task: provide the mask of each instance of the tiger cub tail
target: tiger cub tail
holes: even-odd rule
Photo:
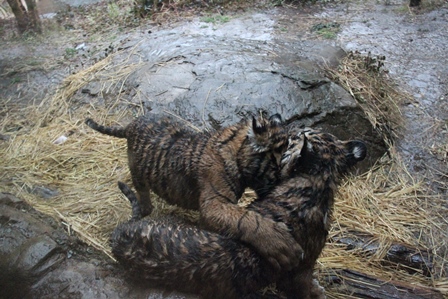
[[[124,183],[120,181],[118,183],[118,187],[127,198],[130,201],[132,209],[132,216],[131,221],[137,221],[141,219],[142,215],[139,203],[137,198],[134,192]]]
[[[89,118],[87,118],[85,122],[88,126],[97,131],[101,133],[119,138],[127,138],[126,133],[126,128],[120,127],[108,127],[101,125],[97,123],[93,120]]]

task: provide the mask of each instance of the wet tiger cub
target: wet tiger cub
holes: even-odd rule
[[[114,231],[110,240],[113,254],[121,264],[152,282],[166,287],[188,292],[198,293],[205,298],[258,298],[260,289],[274,282],[281,293],[288,298],[315,299],[325,298],[324,291],[311,276],[317,259],[324,247],[330,225],[335,193],[340,180],[349,169],[366,156],[366,145],[360,141],[339,141],[333,135],[307,130],[292,135],[289,146],[282,159],[281,182],[272,192],[253,202],[247,208],[247,212],[257,213],[262,218],[285,224],[289,229],[289,234],[303,247],[303,258],[299,264],[288,271],[275,268],[249,246],[235,239],[230,239],[222,235],[184,224],[175,224],[164,219],[158,220],[151,219],[141,220],[138,202],[130,189],[121,182],[118,186],[131,202],[133,209],[133,217],[129,222],[119,225]]]
[[[277,183],[280,158],[287,146],[288,137],[279,114],[275,114],[268,119],[264,117],[245,119],[236,124],[211,133],[194,131],[169,117],[153,118],[146,116],[138,118],[125,127],[104,127],[89,119],[85,120],[88,126],[102,133],[127,139],[129,165],[133,183],[137,191],[142,216],[150,214],[152,209],[149,193],[150,189],[169,203],[192,209],[199,209],[202,223],[210,230],[222,233],[250,244],[277,267],[290,267],[298,263],[302,252],[300,247],[289,234],[286,226],[242,208],[235,204],[247,187],[254,189],[257,194],[265,194]]]

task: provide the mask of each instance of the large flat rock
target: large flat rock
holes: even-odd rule
[[[109,105],[119,95],[120,99],[135,106],[144,107],[145,112],[174,114],[202,129],[227,125],[237,122],[241,117],[264,110],[271,114],[280,113],[284,119],[301,117],[295,125],[317,127],[333,133],[342,139],[361,139],[366,141],[369,151],[368,157],[359,168],[365,170],[386,152],[383,140],[373,127],[356,101],[340,86],[325,77],[323,69],[324,65],[336,66],[345,53],[342,49],[321,41],[306,41],[288,42],[276,40],[271,27],[265,25],[273,22],[267,14],[255,14],[231,20],[227,23],[217,26],[215,31],[203,26],[213,26],[198,20],[181,24],[175,28],[144,32],[134,32],[113,46],[122,51],[113,58],[113,63],[135,64],[134,70],[126,80],[108,89],[109,99],[107,92],[97,96],[98,81],[92,81],[85,88],[93,97],[89,101],[103,103]],[[244,25],[247,34],[242,36],[237,34]],[[267,27],[258,28],[261,23]]]

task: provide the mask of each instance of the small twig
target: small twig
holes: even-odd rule
[[[175,86],[173,86],[171,87],[181,89],[190,90],[190,87]]]
[[[204,127],[204,128],[206,127],[205,116],[205,108],[207,104],[209,97],[209,96],[211,92],[211,88],[210,88],[204,103],[202,111],[202,119]]]
[[[175,117],[184,122],[189,126],[195,130],[199,132],[201,132],[201,130],[195,126],[190,122],[175,114],[169,111],[165,110],[163,110],[163,112]]]
[[[168,92],[168,90],[164,90],[166,91],[163,91],[155,95],[155,96],[159,96],[167,92]]]

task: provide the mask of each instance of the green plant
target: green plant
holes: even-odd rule
[[[120,10],[117,4],[113,3],[109,3],[107,7],[108,14],[111,19],[116,19],[120,14]]]
[[[65,51],[65,55],[68,59],[69,58],[73,57],[76,53],[77,52],[76,49],[72,48],[66,48]]]
[[[340,24],[334,22],[331,22],[327,23],[319,23],[313,26],[312,25],[311,31],[315,32],[322,37],[326,39],[332,39],[336,38],[337,34],[340,30]]]
[[[209,16],[201,18],[201,22],[210,23],[214,23],[214,17]]]
[[[202,18],[201,21],[202,22],[215,24],[220,23],[225,23],[230,21],[230,17],[228,16],[219,15],[216,15],[212,16],[207,16]]]
[[[218,21],[221,23],[225,23],[230,21],[230,17],[228,16],[218,16]]]
[[[11,79],[10,83],[13,84],[20,83],[22,81],[20,77],[15,77],[11,78]]]
[[[335,39],[337,35],[336,32],[335,32],[331,30],[325,29],[323,29],[318,32],[319,35],[326,39]]]

